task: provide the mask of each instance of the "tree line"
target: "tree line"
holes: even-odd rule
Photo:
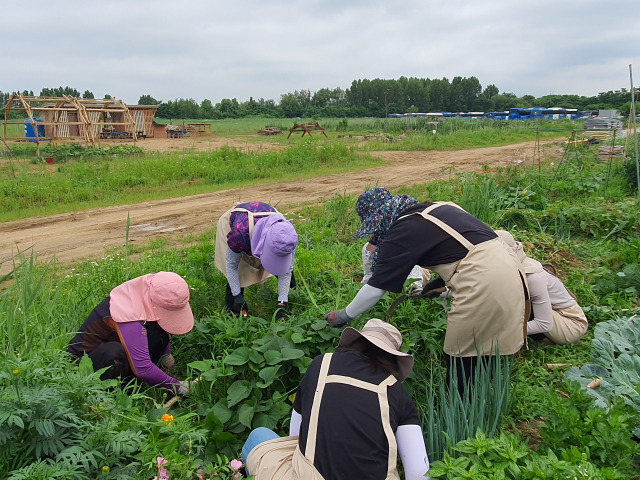
[[[147,94],[139,96],[138,105],[158,105],[157,117],[165,118],[216,119],[254,117],[276,118],[319,117],[343,118],[370,117],[383,118],[392,113],[496,111],[504,111],[514,107],[530,108],[535,106],[573,108],[584,110],[617,109],[624,114],[630,111],[630,93],[624,88],[617,91],[602,92],[590,97],[575,95],[549,95],[538,97],[527,95],[519,97],[512,93],[502,92],[493,84],[483,87],[475,76],[469,78],[457,76],[450,81],[446,78],[438,79],[403,77],[396,79],[364,79],[354,80],[349,88],[323,88],[313,92],[307,89],[282,94],[278,102],[272,99],[251,99],[239,103],[236,98],[224,99],[214,105],[208,98],[199,103],[192,99],[158,100]],[[83,94],[71,87],[42,88],[39,96],[61,96],[65,94],[81,98],[95,98],[92,92],[86,89]],[[10,94],[0,91],[0,105],[5,105]],[[33,95],[32,91],[24,91],[22,95]],[[104,99],[112,98],[109,94]]]

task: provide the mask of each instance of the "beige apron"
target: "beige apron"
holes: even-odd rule
[[[474,245],[454,229],[430,213],[434,209],[446,204],[462,209],[458,205],[448,202],[437,202],[420,212],[409,215],[420,215],[425,219],[435,224],[462,244],[469,251],[464,258],[454,263],[429,266],[425,267],[436,272],[450,289],[453,299],[451,307],[447,313],[447,328],[443,351],[452,356],[468,357],[480,355],[494,354],[497,348],[501,356],[517,353],[523,345],[526,337],[526,322],[529,318],[525,292],[524,274],[514,253],[498,238]]]
[[[249,217],[248,223],[249,229],[249,238],[251,239],[255,222],[254,217],[259,216],[265,216],[280,213],[278,212],[251,212],[245,209],[234,207],[223,214],[218,221],[217,225],[216,242],[214,261],[217,268],[226,276],[226,256],[228,248],[227,237],[231,229],[230,224],[230,217],[232,212],[246,212]],[[266,271],[258,258],[248,255],[244,251],[238,268],[241,288],[264,283],[265,281],[273,275]]]
[[[390,422],[389,406],[387,397],[388,387],[398,382],[395,377],[389,376],[378,385],[339,375],[327,375],[333,354],[324,354],[319,374],[318,381],[310,415],[310,421],[305,454],[301,452],[298,443],[298,437],[286,437],[264,442],[253,449],[249,454],[247,460],[247,469],[251,474],[256,476],[256,480],[324,480],[314,466],[317,427],[320,407],[326,383],[340,383],[350,385],[377,393],[379,398],[380,416],[389,446],[387,475],[385,480],[401,480],[397,471],[397,444]]]
[[[553,309],[553,317],[554,323],[551,330],[544,335],[556,344],[561,345],[576,343],[584,336],[588,328],[588,320],[582,308],[577,304],[561,309]]]

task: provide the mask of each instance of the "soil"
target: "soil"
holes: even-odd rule
[[[453,168],[454,174],[466,171],[481,172],[484,166],[490,168],[532,164],[535,160],[536,142],[528,142],[515,145],[446,152],[434,151],[411,152],[403,151],[380,151],[371,153],[386,160],[388,165],[353,172],[285,182],[277,182],[184,197],[126,205],[122,205],[1,223],[0,228],[0,274],[9,272],[14,256],[21,251],[29,254],[31,249],[38,260],[49,261],[54,258],[63,265],[69,265],[79,261],[104,257],[105,250],[124,245],[128,214],[130,219],[129,241],[137,245],[143,245],[152,240],[161,238],[169,245],[180,245],[186,243],[190,234],[200,235],[212,230],[220,215],[237,202],[258,200],[277,205],[279,210],[289,212],[306,204],[340,195],[357,194],[374,185],[383,186],[392,190],[400,187],[449,177]],[[281,148],[268,142],[258,144],[218,138],[174,139],[155,138],[143,140],[138,144],[147,150],[162,151],[182,150],[186,148],[201,150],[214,149],[226,145],[250,149]],[[561,158],[563,151],[554,141],[544,142],[540,141],[542,161]]]

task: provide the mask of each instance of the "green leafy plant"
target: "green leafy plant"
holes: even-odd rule
[[[515,434],[502,433],[494,438],[488,438],[479,429],[474,436],[460,442],[453,447],[455,455],[445,452],[443,460],[433,462],[427,474],[432,479],[440,478],[453,480],[466,479],[473,480],[496,479],[568,479],[585,478],[603,480],[623,479],[629,478],[610,467],[600,468],[588,460],[587,455],[581,452],[577,447],[571,446],[566,449],[542,449],[538,451],[533,450]],[[560,456],[554,452],[560,450]]]
[[[640,417],[640,317],[633,316],[599,323],[595,328],[595,332],[591,354],[591,362],[581,367],[572,367],[566,374],[567,379],[576,381],[585,388],[595,379],[601,380],[598,388],[586,388],[585,392],[596,401],[596,405],[609,409],[616,398],[634,408]],[[635,427],[635,435],[640,439],[640,424]]]
[[[422,413],[427,449],[431,458],[441,459],[453,444],[470,437],[479,430],[491,438],[500,426],[502,418],[508,409],[510,382],[510,357],[497,355],[485,361],[478,361],[473,377],[468,382],[468,386],[461,395],[457,387],[458,381],[455,368],[450,374],[451,380],[447,382],[446,376],[435,374],[431,371],[430,379],[425,386],[426,400],[423,407]]]

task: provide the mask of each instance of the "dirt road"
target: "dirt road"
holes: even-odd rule
[[[106,249],[124,245],[127,217],[130,216],[129,241],[139,246],[160,236],[170,245],[179,244],[187,234],[201,234],[212,228],[220,215],[238,201],[259,200],[278,205],[279,210],[287,211],[310,202],[330,198],[337,194],[356,194],[373,185],[384,186],[392,190],[401,186],[427,182],[450,176],[449,167],[454,167],[454,172],[481,171],[484,164],[491,168],[534,163],[535,141],[516,145],[449,152],[406,152],[394,151],[373,153],[388,161],[389,165],[341,175],[328,175],[313,179],[267,184],[172,199],[95,209],[79,212],[0,223],[0,273],[7,273],[17,252],[32,249],[38,260],[48,261],[54,257],[64,265],[83,260],[102,257]],[[542,160],[562,156],[562,149],[552,142],[542,143]]]

